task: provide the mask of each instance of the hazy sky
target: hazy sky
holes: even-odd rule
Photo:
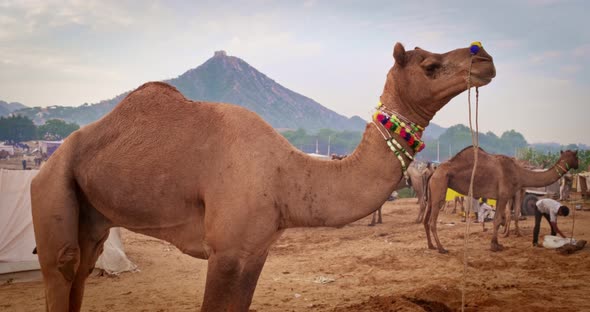
[[[28,106],[68,105],[75,106],[107,99],[149,81],[173,78],[205,62],[217,50],[226,50],[228,54],[239,57],[287,88],[302,94],[339,113],[348,116],[357,115],[368,119],[381,94],[387,72],[393,63],[392,53],[395,42],[402,42],[408,50],[417,46],[434,52],[443,52],[468,45],[478,39],[495,59],[497,78],[489,85],[480,89],[480,131],[491,131],[499,135],[511,129],[521,132],[529,142],[590,143],[590,104],[588,92],[590,88],[590,27],[587,23],[590,1],[544,0],[484,1],[274,1],[267,0],[233,1],[54,1],[0,0],[0,100],[20,102]],[[468,124],[467,92],[456,98],[436,115],[433,122],[445,127],[459,123]]]

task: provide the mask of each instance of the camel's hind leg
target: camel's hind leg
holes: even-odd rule
[[[506,208],[506,213],[503,221],[501,222],[504,222],[504,229],[503,234],[504,232],[504,237],[509,237],[510,231],[510,227],[512,219],[512,208],[515,208],[513,199],[510,199],[508,203]],[[516,210],[515,213],[516,215]]]
[[[110,222],[90,205],[83,205],[81,209],[79,234],[80,261],[72,287],[70,298],[70,311],[80,311],[84,292],[85,281],[94,268],[97,260],[103,249],[103,245],[108,237]]]
[[[418,202],[419,206],[419,212],[416,221],[416,223],[420,223],[424,220],[427,203],[426,199],[424,197],[426,196],[421,196],[421,197]]]
[[[428,247],[430,249],[436,249],[432,243],[430,229],[430,220],[432,212],[432,206],[430,202],[426,207],[425,209],[425,213],[422,222],[425,230]]]
[[[430,230],[432,231],[432,235],[436,243],[438,251],[443,254],[447,253],[449,252],[445,249],[443,247],[438,236],[437,227],[437,222],[440,209],[441,206],[444,205],[444,201],[440,201],[434,202],[433,200],[432,209],[432,214],[429,221],[430,225]]]
[[[382,214],[381,216],[382,207],[378,207],[380,208],[375,211],[374,211],[372,215],[372,219],[368,226],[375,226],[377,222],[378,223],[382,223]],[[376,221],[377,217],[378,214],[378,221]]]
[[[516,194],[513,201],[515,218],[515,233],[517,237],[521,237],[522,235],[519,228],[518,223],[522,213],[522,208],[521,210],[522,205],[523,191],[521,190],[516,193]]]
[[[31,187],[31,195],[32,213],[37,250],[45,287],[46,305],[47,311],[69,311],[69,302],[71,287],[79,265],[80,253],[78,241],[78,227],[79,205],[74,183],[68,179],[58,174],[49,177],[50,169],[40,172],[33,180]]]
[[[493,227],[493,235],[491,243],[491,250],[494,251],[499,251],[503,250],[503,246],[498,242],[498,232],[500,224],[505,215],[507,200],[505,199],[499,198],[497,201],[497,212],[494,218]]]
[[[445,205],[444,194],[441,195],[437,190],[430,189],[429,199],[427,208],[423,223],[426,233],[428,245],[428,249],[437,249],[441,253],[447,253],[448,251],[443,248],[441,243],[438,237],[437,228],[438,215],[442,206]],[[431,232],[437,246],[436,247],[432,244],[431,235],[430,237]]]

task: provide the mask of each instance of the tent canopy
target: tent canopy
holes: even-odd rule
[[[0,169],[0,274],[39,269],[38,257],[31,253],[36,245],[34,235],[31,211],[30,184],[38,170],[12,170]],[[132,271],[137,268],[125,255],[118,228],[112,228],[109,237],[105,243],[103,252],[97,262],[96,267],[102,269],[111,274],[127,271]]]

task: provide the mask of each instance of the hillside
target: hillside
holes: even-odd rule
[[[12,102],[10,103],[0,100],[0,116],[6,116],[11,113],[20,109],[26,108],[26,106],[20,103],[16,102]]]
[[[367,123],[359,117],[347,118],[323,106],[311,99],[293,91],[281,85],[254,68],[240,58],[229,56],[223,51],[216,51],[214,56],[201,65],[184,73],[176,78],[164,81],[174,86],[188,98],[194,100],[230,103],[240,105],[257,113],[275,128],[283,128],[292,129],[303,128],[309,131],[314,131],[324,127],[339,130],[362,131]],[[38,107],[21,109],[18,113],[33,119],[36,124],[43,124],[47,119],[57,118],[84,125],[94,121],[106,114],[132,90],[95,104],[85,104],[78,107],[69,107],[53,106],[45,108]]]

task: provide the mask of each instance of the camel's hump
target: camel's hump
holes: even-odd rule
[[[144,106],[148,105],[167,104],[177,102],[186,102],[188,101],[180,91],[173,86],[163,82],[147,82],[134,90],[123,99],[119,105],[119,107],[125,107],[141,105]]]
[[[186,100],[186,99],[179,90],[175,87],[169,84],[162,82],[158,81],[149,82],[145,83],[130,93],[127,97],[138,96],[148,96],[152,97],[154,96],[161,95],[175,97],[179,99]]]

